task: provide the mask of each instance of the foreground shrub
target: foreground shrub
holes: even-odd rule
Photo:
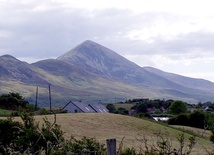
[[[23,110],[20,110],[19,115],[21,116],[23,123],[17,122],[10,118],[4,120],[0,120],[0,153],[5,155],[24,154],[35,154],[58,155],[62,155],[70,153],[85,153],[90,152],[90,155],[96,154],[97,155],[101,155],[105,150],[104,144],[100,144],[96,139],[83,137],[82,139],[78,140],[73,137],[69,140],[66,141],[63,137],[64,133],[61,128],[58,124],[49,122],[45,116],[43,119],[43,123],[40,128],[39,125],[34,119],[32,115]]]
[[[71,139],[67,141],[66,142],[65,147],[64,145],[64,150],[68,151],[66,152],[74,153],[78,154],[78,153],[82,154],[86,153],[84,154],[97,155],[102,155],[104,154],[106,150],[105,145],[98,142],[95,138],[91,138],[83,137],[82,139],[78,140],[73,137],[71,137]]]
[[[119,149],[117,155],[175,155],[190,155],[193,149],[197,142],[197,139],[193,136],[188,137],[188,140],[184,135],[184,133],[179,135],[177,138],[179,144],[176,148],[174,147],[173,146],[171,140],[168,138],[170,137],[167,133],[163,133],[159,131],[153,134],[157,135],[156,136],[155,142],[151,144],[151,141],[147,141],[149,140],[145,137],[137,140],[141,142],[141,147],[137,149],[132,147],[130,148],[123,148],[123,139],[119,145]]]

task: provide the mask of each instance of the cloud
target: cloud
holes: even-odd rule
[[[59,1],[39,1],[37,2],[32,0],[30,1],[22,1],[22,3],[15,2],[11,3],[5,1],[6,10],[0,12],[4,12],[5,18],[0,24],[1,31],[0,36],[1,41],[0,46],[8,51],[19,53],[23,52],[23,55],[27,56],[32,55],[36,56],[40,53],[46,56],[52,54],[55,56],[60,54],[63,52],[68,50],[77,44],[87,39],[91,39],[121,52],[136,54],[144,54],[176,52],[187,52],[193,47],[197,47],[202,50],[202,43],[208,44],[205,39],[208,35],[211,40],[213,36],[209,34],[214,24],[208,19],[210,26],[202,25],[199,21],[188,16],[178,15],[166,12],[145,12],[135,13],[134,11],[130,10],[127,4],[122,3],[123,7],[117,8],[119,6],[100,9],[95,9],[99,6],[104,7],[101,2],[96,5],[91,3],[89,5],[95,5],[94,9],[82,9],[88,5],[84,6],[83,1],[76,3],[72,2],[76,8],[68,5],[69,1],[62,1],[63,3]],[[202,33],[204,29],[207,33]]]
[[[9,54],[30,62],[45,58],[58,57],[85,40],[92,40],[101,44],[115,51],[138,64],[142,66],[150,66],[157,67],[164,70],[185,74],[192,72],[196,73],[197,70],[210,67],[212,64],[213,58],[212,53],[214,49],[213,43],[214,37],[214,21],[213,2],[209,0],[201,1],[177,1],[165,0],[161,1],[153,0],[149,1],[137,0],[135,2],[118,0],[101,1],[91,0],[89,4],[82,0],[77,1],[63,0],[22,0],[18,1],[12,0],[1,0],[0,5],[0,55]]]

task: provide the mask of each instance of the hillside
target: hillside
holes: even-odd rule
[[[44,83],[45,81],[45,80],[42,74],[39,73],[38,68],[34,67],[31,65],[25,62],[23,62],[19,60],[12,56],[8,55],[4,55],[0,57],[0,78],[2,80],[10,81],[8,80],[16,80],[21,82],[30,84],[39,83]]]
[[[57,115],[57,124],[61,125],[63,131],[65,131],[65,137],[68,138],[73,135],[76,138],[81,138],[84,136],[89,137],[93,137],[102,142],[105,143],[106,139],[113,138],[117,138],[117,146],[125,136],[123,143],[123,147],[135,147],[139,149],[141,146],[145,146],[138,140],[143,140],[144,138],[148,139],[150,144],[156,143],[157,139],[155,133],[161,132],[161,135],[170,140],[175,148],[178,144],[177,139],[178,135],[183,133],[175,128],[167,127],[157,123],[142,119],[128,116],[112,114],[90,113],[79,113],[77,114],[61,114]],[[193,150],[193,154],[204,154],[205,148],[209,149],[211,146],[211,141],[200,138]],[[53,122],[54,115],[49,115],[45,117],[47,117],[49,121]],[[36,121],[42,122],[42,116],[35,116]],[[189,135],[185,133],[186,139],[186,143]],[[19,117],[15,119],[20,119]]]
[[[134,98],[169,99],[178,99],[193,103],[210,101],[214,101],[214,83],[206,80],[190,78],[166,72],[150,67],[141,67],[118,54],[110,49],[92,41],[87,40],[55,59],[49,59],[43,60],[30,64],[19,60],[12,56],[8,55],[0,56],[0,93],[18,92],[32,103],[35,103],[35,99],[36,87],[39,87],[39,91],[38,102],[39,106],[48,106],[49,103],[48,88],[51,84],[51,90],[53,105],[64,105],[71,100],[83,100],[91,103],[99,101],[106,102],[124,101],[125,100]]]

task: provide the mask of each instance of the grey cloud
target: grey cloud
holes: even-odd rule
[[[39,11],[33,11],[38,4],[39,3],[33,3],[19,4],[8,6],[7,4],[7,11],[2,13],[0,11],[0,19],[3,15],[5,19],[0,21],[0,30],[12,34],[7,37],[0,37],[0,47],[6,50],[15,56],[28,57],[28,56],[41,57],[56,57],[71,49],[76,45],[87,39],[90,39],[102,44],[122,54],[156,54],[158,53],[163,54],[180,52],[183,53],[191,51],[195,49],[208,50],[213,50],[212,42],[214,35],[210,33],[197,32],[181,36],[177,39],[169,41],[165,41],[161,38],[155,38],[154,42],[149,44],[139,40],[131,40],[125,37],[126,33],[136,28],[151,26],[155,20],[161,19],[170,21],[177,20],[181,20],[182,17],[167,13],[156,13],[152,12],[141,14],[136,14],[128,10],[120,10],[112,8],[103,10],[93,10],[93,11],[78,9],[61,5],[54,3],[50,3],[42,1],[38,2],[49,8]],[[1,49],[0,53],[6,52]]]
[[[178,39],[168,42],[163,42],[161,43],[162,47],[160,48],[165,49],[166,49],[165,53],[184,53],[184,54],[188,52],[194,53],[195,52],[196,54],[201,51],[202,52],[206,53],[214,50],[213,43],[214,37],[214,33],[200,32],[193,32],[195,33],[191,33],[184,35],[180,36]]]
[[[60,54],[64,51],[68,50],[78,43],[79,43],[87,39],[91,39],[98,38],[94,41],[104,40],[113,36],[119,31],[121,31],[125,24],[118,14],[122,14],[116,10],[112,9],[105,11],[100,11],[100,14],[97,14],[93,17],[88,17],[85,11],[80,9],[74,9],[64,10],[59,9],[55,10],[50,10],[43,12],[29,12],[25,14],[25,11],[19,13],[13,18],[21,18],[21,21],[15,22],[11,25],[8,21],[1,25],[1,30],[8,31],[13,34],[12,36],[7,38],[5,42],[1,41],[0,44],[1,47],[9,48],[12,54],[17,55],[21,53],[25,56],[36,56],[41,55],[46,56],[50,55],[55,56]],[[111,14],[107,15],[109,11]],[[118,18],[114,18],[115,15]],[[125,19],[125,13],[124,16]]]
[[[116,50],[124,52],[126,54],[140,55],[140,54],[144,55],[163,54],[161,55],[179,54],[195,56],[201,56],[197,54],[203,53],[201,54],[206,55],[207,52],[208,54],[214,51],[213,41],[214,39],[214,33],[200,32],[193,32],[195,33],[191,33],[177,37],[177,39],[173,40],[166,41],[160,38],[156,38],[153,43],[148,44],[148,43],[138,40],[131,40],[133,41],[127,40],[120,40],[120,45],[116,47],[119,48]]]

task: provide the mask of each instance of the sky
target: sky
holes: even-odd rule
[[[149,66],[168,72],[174,73],[190,77],[206,79],[214,82],[214,47],[214,0],[130,0],[70,0],[0,0],[0,55],[9,54],[23,61],[30,63],[49,58],[56,58],[70,50],[79,44],[86,40],[91,40],[100,44],[114,51],[142,67]]]

